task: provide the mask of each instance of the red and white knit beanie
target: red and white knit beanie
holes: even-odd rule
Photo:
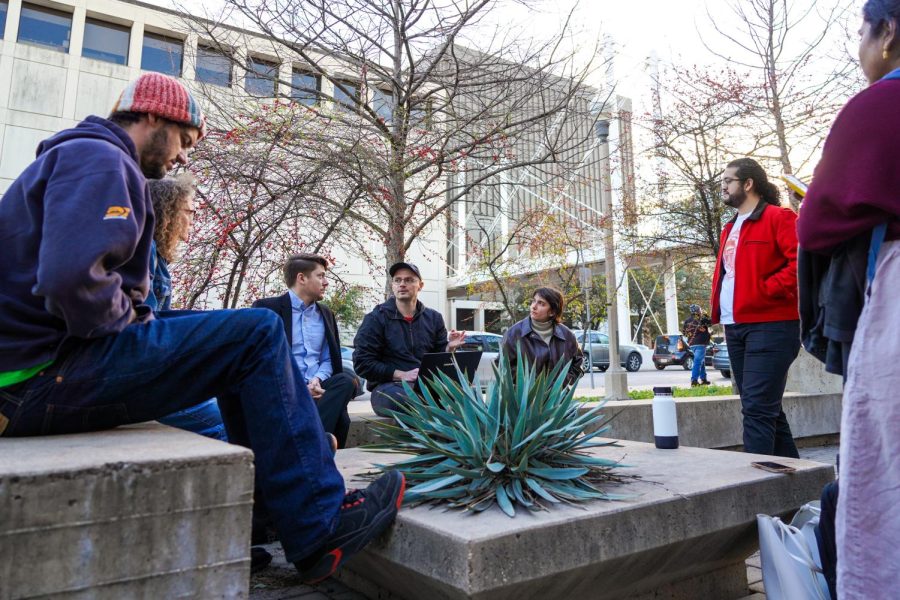
[[[200,107],[188,89],[176,79],[159,73],[147,73],[128,84],[115,105],[112,112],[123,111],[152,114],[174,122],[196,127],[200,132],[200,139],[206,134],[206,119]]]

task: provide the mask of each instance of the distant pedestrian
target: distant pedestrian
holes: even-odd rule
[[[796,213],[780,206],[778,187],[770,182],[761,166],[749,157],[731,161],[725,169],[722,181],[723,202],[738,212],[724,228],[714,275],[711,302],[711,322],[723,324],[735,383],[741,396],[743,420],[743,441],[745,452],[791,457],[799,457],[790,427],[782,408],[782,399],[789,367],[799,353],[800,338],[797,288],[797,252]]]
[[[682,334],[688,342],[689,347],[693,357],[693,364],[691,374],[691,386],[709,385],[705,364],[706,349],[710,341],[709,327],[712,323],[708,316],[704,314],[700,306],[696,304],[689,305],[690,317],[683,322]]]
[[[798,227],[800,246],[807,251],[833,256],[861,235],[869,239],[868,287],[849,353],[843,400],[840,454],[841,478],[836,520],[837,556],[837,597],[845,599],[894,598],[900,588],[900,562],[897,547],[900,531],[900,406],[897,395],[900,388],[900,310],[897,305],[897,292],[900,287],[900,159],[897,149],[900,125],[900,0],[869,0],[864,4],[859,50],[860,66],[871,85],[846,103],[834,123],[800,212]]]

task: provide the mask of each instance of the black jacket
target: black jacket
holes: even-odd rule
[[[367,387],[370,391],[377,385],[393,381],[394,370],[408,371],[419,367],[425,353],[445,352],[448,344],[448,335],[442,315],[418,302],[412,321],[408,323],[397,310],[395,298],[391,298],[366,315],[354,339],[353,365],[357,374],[367,380]]]
[[[806,350],[825,364],[825,371],[846,376],[847,361],[857,325],[865,300],[867,256],[872,235],[867,232],[844,243],[830,256],[812,253],[800,248],[798,255],[799,306],[801,325],[801,341]]]
[[[711,324],[711,320],[707,316],[699,317],[693,315],[684,321],[682,328],[682,334],[688,341],[689,346],[693,346],[698,345],[707,346],[710,341],[709,327]]]
[[[325,338],[331,360],[333,374],[343,373],[343,368],[339,339],[339,332],[333,312],[318,301],[316,305],[322,316],[325,327]],[[292,308],[289,292],[277,297],[259,299],[252,304],[252,308],[266,308],[280,315],[284,324],[286,335],[289,345],[292,345]]]
[[[549,345],[543,341],[539,334],[532,329],[530,318],[526,318],[512,325],[504,335],[502,343],[502,350],[509,359],[511,366],[515,368],[517,361],[517,347],[521,346],[522,352],[538,370],[545,369],[550,370],[563,358],[571,360],[566,383],[573,384],[580,378],[583,373],[582,367],[584,358],[573,333],[566,326],[559,324],[555,325]]]

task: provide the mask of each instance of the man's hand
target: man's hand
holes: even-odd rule
[[[454,352],[464,343],[466,332],[464,331],[451,330],[449,334],[449,339],[447,349],[450,352]]]
[[[321,384],[321,380],[317,377],[314,377],[308,384],[308,389],[311,395],[314,400],[318,400],[324,395],[325,391]]]
[[[418,376],[419,368],[418,368],[407,371],[394,370],[393,379],[396,381],[400,381],[413,382],[417,380]]]

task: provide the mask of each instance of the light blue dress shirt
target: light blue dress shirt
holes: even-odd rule
[[[323,382],[332,375],[333,369],[325,338],[325,327],[322,315],[318,309],[315,302],[307,305],[291,290],[289,291],[292,308],[292,354],[304,378],[307,383],[317,376]]]

